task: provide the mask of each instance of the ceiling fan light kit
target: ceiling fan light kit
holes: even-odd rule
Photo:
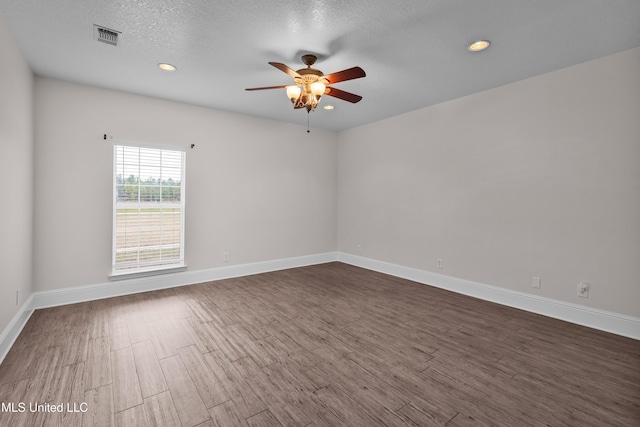
[[[359,67],[355,67],[328,75],[324,75],[322,71],[312,68],[318,58],[314,55],[310,54],[306,54],[301,57],[302,61],[307,67],[295,71],[284,64],[273,62],[269,62],[269,64],[289,75],[295,81],[293,85],[252,88],[247,88],[247,91],[285,88],[287,96],[292,103],[294,109],[305,109],[310,112],[315,110],[323,95],[332,96],[353,103],[359,102],[362,98],[361,96],[340,90],[329,86],[329,85],[344,81],[365,77],[365,72]]]

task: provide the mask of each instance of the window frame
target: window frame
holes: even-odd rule
[[[112,179],[112,252],[110,281],[134,277],[147,276],[186,270],[185,255],[185,211],[186,163],[186,149],[179,146],[174,146],[142,143],[122,140],[113,140],[112,167],[113,174]],[[180,250],[179,259],[165,262],[160,260],[152,265],[140,265],[118,266],[116,262],[117,244],[118,186],[117,180],[118,172],[118,147],[133,147],[141,149],[181,152],[180,171],[181,176],[180,185],[180,222],[179,226],[180,238]],[[141,203],[139,191],[136,209],[140,209]],[[161,202],[157,206],[161,208],[166,207]],[[143,165],[138,161],[138,169]],[[142,187],[138,181],[138,187]],[[143,178],[139,176],[140,181]]]

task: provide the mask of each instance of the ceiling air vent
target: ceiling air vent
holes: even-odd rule
[[[94,39],[101,42],[115,46],[117,46],[119,37],[121,32],[103,27],[94,24]]]

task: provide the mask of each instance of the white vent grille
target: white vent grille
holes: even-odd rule
[[[94,25],[94,39],[101,42],[115,46],[117,46],[119,38],[121,32],[96,25]]]

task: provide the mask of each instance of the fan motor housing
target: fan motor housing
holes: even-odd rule
[[[306,84],[310,84],[315,82],[319,80],[324,84],[328,84],[328,80],[327,82],[326,79],[322,80],[321,79],[324,75],[320,70],[308,67],[310,68],[305,68],[295,71],[302,77],[298,78],[294,78],[295,82],[302,85]]]
[[[323,75],[323,74],[320,70],[312,68],[308,67],[310,68],[303,68],[299,70],[295,71],[299,74],[303,76],[308,75],[314,75],[318,77],[324,76]]]

